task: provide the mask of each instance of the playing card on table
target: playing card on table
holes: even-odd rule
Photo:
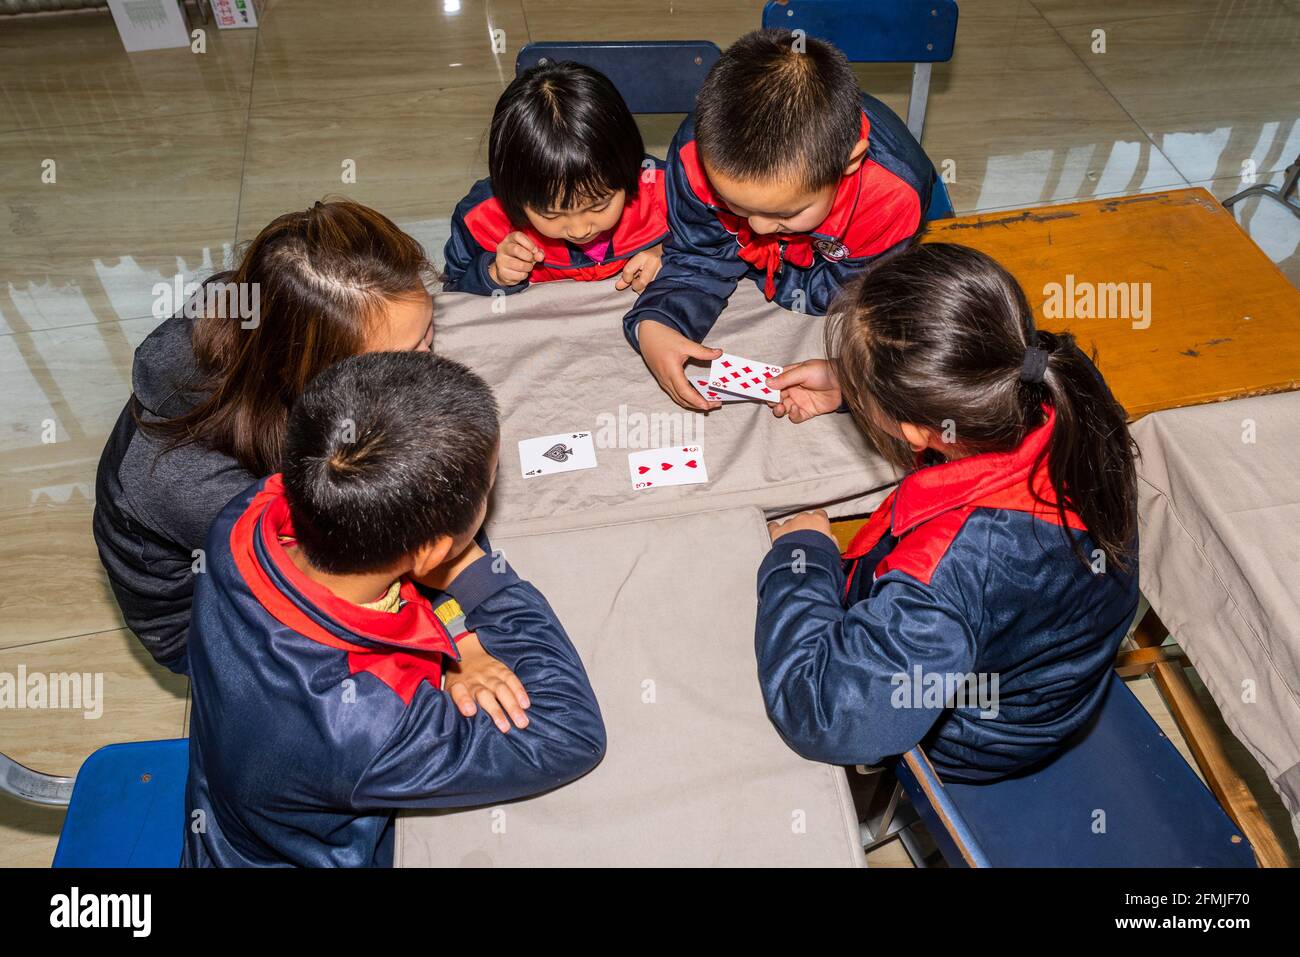
[[[710,389],[757,401],[776,403],[780,401],[780,391],[767,385],[767,378],[777,376],[783,371],[783,367],[724,353],[712,362],[708,384]]]
[[[632,452],[628,456],[631,479],[635,490],[655,487],[704,483],[708,481],[702,448],[698,446],[679,446],[652,450]]]
[[[518,443],[522,474],[525,479],[542,475],[593,468],[597,465],[592,434],[588,432],[571,432],[522,440]]]
[[[694,372],[687,369],[688,380],[698,393],[709,401],[731,402],[746,401],[743,397],[715,390],[710,385],[709,377],[711,373]]]

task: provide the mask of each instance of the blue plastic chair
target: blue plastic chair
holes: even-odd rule
[[[774,0],[765,4],[762,20],[764,28],[803,30],[806,34],[834,43],[851,62],[871,63],[888,62],[909,62],[914,65],[906,124],[917,142],[921,143],[933,62],[947,62],[952,57],[958,20],[958,9],[955,0]]]
[[[188,739],[112,744],[90,754],[77,774],[52,866],[57,867],[127,868],[174,868],[180,864],[185,822],[184,799],[188,770]]]
[[[516,75],[540,64],[571,61],[596,69],[610,79],[633,113],[688,113],[694,111],[695,97],[707,74],[720,55],[719,47],[709,41],[613,41],[609,42],[541,42],[526,44],[516,58]]]
[[[893,769],[904,792],[950,867],[1255,867],[1253,848],[1121,679],[1112,673],[1106,696],[1096,717],[1049,762],[1019,775],[988,784],[943,783],[919,746],[900,758]],[[1095,827],[1099,812],[1104,812],[1104,830]]]

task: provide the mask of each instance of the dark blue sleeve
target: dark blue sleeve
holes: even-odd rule
[[[841,601],[846,581],[836,543],[821,533],[801,531],[779,538],[759,568],[756,646],[760,683],[769,716],[788,746],[808,759],[837,764],[874,764],[887,756],[903,753],[921,741],[945,708],[916,706],[909,688],[919,666],[922,676],[967,674],[974,663],[974,637],[963,615],[928,587],[900,572],[889,572],[874,584],[868,599],[845,609]]]
[[[457,206],[452,217],[450,235],[444,249],[443,289],[450,291],[489,296],[497,289],[508,295],[523,291],[530,284],[527,279],[513,286],[503,286],[493,281],[488,271],[496,255],[495,249],[487,250],[479,243],[466,223],[466,216],[484,199],[484,194],[490,196],[489,180],[481,180]]]
[[[423,686],[388,739],[376,753],[354,788],[353,801],[358,808],[464,807],[514,799],[558,787],[590,771],[603,757],[606,744],[605,729],[595,697],[578,654],[545,599],[532,585],[520,579],[499,553],[485,555],[464,571],[446,591],[462,605],[468,629],[476,633],[485,650],[511,668],[527,690],[531,702],[528,727],[501,732],[482,708],[470,719],[460,714],[447,693]]]
[[[692,136],[691,118],[687,118],[675,136],[667,159],[665,188],[669,215],[670,236],[664,244],[660,271],[624,318],[624,332],[629,343],[639,351],[636,327],[643,319],[660,322],[701,343],[720,315],[737,283],[749,269],[748,264],[738,256],[735,237],[724,228],[713,211],[694,194],[681,163],[678,147]]]
[[[876,256],[842,260],[838,262],[829,261],[818,256],[810,267],[801,269],[787,264],[776,274],[776,293],[772,300],[789,311],[816,316],[825,315],[834,299],[848,282],[870,264]]]

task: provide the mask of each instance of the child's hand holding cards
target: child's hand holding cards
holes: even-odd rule
[[[592,434],[588,432],[571,432],[522,440],[518,443],[522,474],[525,479],[548,474],[593,468],[597,465]]]
[[[774,404],[780,402],[780,391],[767,385],[767,379],[781,374],[784,367],[724,353],[712,362],[708,383],[708,389],[734,397]]]

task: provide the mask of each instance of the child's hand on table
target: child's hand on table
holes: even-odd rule
[[[781,390],[781,401],[773,406],[773,414],[778,417],[788,417],[796,424],[825,413],[833,412],[840,407],[842,400],[841,392],[831,364],[825,360],[816,359],[799,362],[785,367],[783,373],[769,380],[770,385]]]
[[[662,389],[679,405],[685,408],[704,412],[720,408],[722,403],[708,401],[690,385],[683,368],[686,360],[691,358],[710,361],[722,355],[722,350],[706,347],[689,339],[665,324],[652,320],[642,320],[637,326],[637,337],[643,360]]]
[[[783,521],[771,521],[767,525],[771,541],[775,544],[780,537],[796,531],[807,530],[821,532],[829,537],[834,538],[828,514],[825,510],[818,509],[797,514]]]
[[[489,715],[502,733],[509,732],[511,722],[521,730],[529,724],[524,711],[531,705],[523,685],[509,668],[485,650],[475,633],[467,633],[456,642],[461,661],[447,665],[442,689],[448,693],[462,715],[472,717],[481,705]],[[464,570],[486,554],[477,543],[472,542],[461,553],[419,579],[426,586],[445,591]]]
[[[487,653],[475,633],[469,633],[456,642],[461,660],[449,666],[445,674],[443,690],[448,693],[462,715],[472,717],[481,705],[502,733],[508,733],[512,724],[519,729],[527,727],[529,722],[525,710],[530,707],[530,701],[522,684],[514,673],[504,664]]]
[[[631,287],[637,294],[641,293],[660,271],[662,259],[662,244],[656,246],[638,253],[629,259],[615,284],[616,289],[621,290]]]
[[[516,231],[507,235],[497,247],[496,256],[488,271],[493,281],[502,286],[513,286],[528,278],[534,266],[545,258],[542,252],[522,231]]]

